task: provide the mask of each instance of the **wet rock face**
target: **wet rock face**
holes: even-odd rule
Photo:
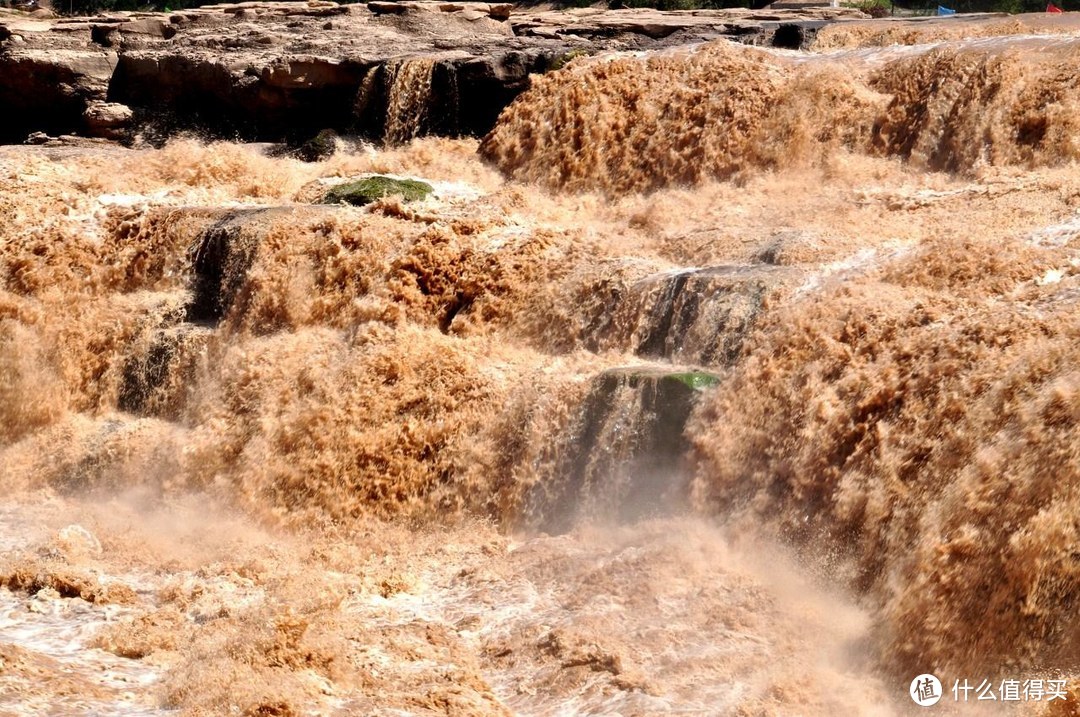
[[[280,140],[295,134],[308,134],[328,126],[344,128],[350,125],[357,90],[370,67],[362,63],[311,59],[277,60],[260,69],[249,67],[239,74],[218,59],[204,59],[181,54],[159,55],[148,50],[122,55],[110,86],[109,97],[140,110],[141,122],[166,135],[175,130],[190,128],[222,136],[234,135],[254,139]]]
[[[642,358],[663,359],[686,364],[726,366],[737,360],[744,341],[771,293],[803,276],[796,268],[763,265],[719,266],[662,273],[647,277],[622,290],[616,298],[617,306],[610,321],[595,327],[585,343],[591,351],[627,347]]]
[[[315,162],[327,159],[335,154],[338,148],[338,134],[332,130],[322,130],[316,135],[300,143],[293,155],[304,161]]]
[[[649,49],[727,37],[769,45],[781,24],[771,15],[734,10],[668,14],[652,10],[511,13],[511,5],[487,3],[377,2],[347,6],[333,3],[249,2],[164,13],[113,13],[92,18],[0,19],[0,107],[6,109],[0,127],[1,142],[21,142],[32,132],[85,134],[116,139],[149,127],[157,135],[193,129],[231,138],[276,141],[306,137],[327,128],[399,143],[422,134],[482,135],[491,129],[500,111],[528,86],[530,74],[549,71],[572,53]],[[819,10],[792,16],[780,38],[783,47],[804,35],[789,28],[851,15],[849,11]],[[124,104],[134,117],[103,116],[98,108]]]
[[[238,295],[242,281],[254,258],[258,238],[244,231],[244,227],[250,217],[251,209],[233,216],[227,216],[207,229],[199,238],[193,250],[192,263],[193,274],[192,299],[187,308],[187,320],[196,323],[215,325],[222,319]]]
[[[809,27],[794,23],[789,23],[780,25],[772,36],[771,45],[774,47],[786,49],[800,49],[809,45],[812,37],[816,36],[816,27]]]
[[[193,324],[211,327],[216,326],[236,307],[241,311],[250,294],[248,274],[265,239],[268,226],[282,217],[290,217],[294,214],[289,207],[242,208],[186,210],[186,215],[204,224],[188,249],[190,298],[185,307],[185,320]],[[332,212],[333,208],[314,206],[306,210],[313,213]]]

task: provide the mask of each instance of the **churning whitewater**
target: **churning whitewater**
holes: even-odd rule
[[[63,715],[896,715],[919,711],[906,692],[914,675],[934,672],[945,685],[944,714],[1077,714],[1080,511],[1080,45],[1069,24],[1042,34],[1000,18],[958,34],[900,36],[868,24],[823,29],[812,52],[766,50],[723,41],[657,52],[583,57],[532,81],[483,140],[423,138],[432,66],[417,62],[396,67],[384,149],[350,144],[310,164],[257,146],[177,137],[158,148],[92,143],[0,147],[0,615],[0,712]],[[1067,699],[957,703],[953,680],[1065,679]],[[387,195],[361,207],[321,203],[329,187],[369,174],[424,180],[434,191],[419,202]]]

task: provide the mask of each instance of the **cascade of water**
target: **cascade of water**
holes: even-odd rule
[[[436,61],[430,58],[411,58],[399,61],[386,67],[386,119],[384,139],[388,144],[401,144],[429,132],[432,120],[433,84]]]
[[[684,508],[731,518],[731,531],[795,541],[874,611],[873,651],[886,675],[929,663],[991,672],[1020,660],[1068,669],[1075,661],[1078,378],[1076,172],[1068,166],[1076,96],[1071,54],[1053,71],[1022,58],[971,56],[979,47],[893,59],[906,77],[807,75],[789,86],[792,62],[760,67],[758,51],[725,47],[686,57],[605,60],[538,83],[530,124],[527,94],[497,131],[498,157],[553,185],[620,191],[700,179],[688,162],[702,146],[744,173],[735,184],[711,183],[614,200],[547,194],[501,180],[474,157],[476,144],[442,139],[309,165],[225,145],[180,144],[160,150],[107,155],[132,180],[100,175],[100,154],[22,149],[3,176],[15,189],[0,195],[0,488],[33,500],[81,501],[86,495],[158,505],[195,493],[194,533],[212,535],[227,521],[199,516],[218,500],[246,522],[301,529],[250,559],[224,535],[216,575],[269,597],[251,610],[241,589],[210,609],[196,608],[208,574],[181,538],[156,552],[146,535],[124,541],[133,518],[104,520],[101,563],[66,557],[46,540],[26,545],[25,569],[2,557],[3,609],[27,621],[20,595],[141,559],[157,583],[128,599],[171,640],[137,647],[170,655],[169,700],[208,713],[288,714],[335,702],[342,712],[457,705],[476,714],[615,709],[830,713],[828,673],[810,692],[770,679],[778,652],[818,665],[798,636],[801,620],[756,579],[724,562],[728,543],[671,515]],[[437,191],[421,205],[387,202],[362,209],[301,204],[330,178],[374,171],[431,175]],[[387,141],[424,134],[441,80],[434,67],[404,62],[391,73]],[[922,167],[973,167],[985,147],[944,120],[989,109],[1008,130],[992,135],[1002,167],[958,180]],[[731,109],[727,134],[711,134],[708,100],[764,107],[774,153],[760,155],[751,113]],[[825,166],[755,173],[819,140],[845,150]],[[743,94],[696,94],[681,63],[704,63],[704,78],[741,77]],[[156,210],[99,197],[161,189]],[[678,136],[627,121],[621,107],[669,124]],[[845,107],[861,118],[844,137],[835,113],[801,112]],[[556,533],[523,544],[498,532],[518,527]],[[554,162],[548,130],[574,151],[573,163]],[[725,687],[696,702],[692,684],[703,676]],[[876,156],[874,132],[889,150],[914,162]],[[716,227],[687,241],[686,228]],[[677,108],[654,99],[679,92]],[[168,586],[163,574],[197,583]]]
[[[547,438],[558,456],[549,474],[540,476],[526,497],[523,509],[523,521],[549,532],[564,532],[581,523],[625,522],[665,514],[685,508],[689,475],[685,461],[689,446],[683,432],[697,398],[697,392],[716,381],[712,375],[657,366],[617,369],[602,372],[591,381],[591,388],[565,435]]]

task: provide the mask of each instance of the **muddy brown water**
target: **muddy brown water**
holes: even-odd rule
[[[422,138],[396,149],[345,151],[310,165],[237,144],[176,140],[159,150],[0,148],[0,479],[6,498],[0,520],[0,710],[13,714],[736,715],[908,714],[910,678],[927,671],[952,679],[1070,677],[1076,666],[1077,371],[1080,176],[1075,172],[1077,79],[1073,38],[1002,37],[801,56],[717,43],[685,52],[581,60],[533,84],[483,142]],[[433,198],[412,205],[390,198],[361,209],[313,204],[330,183],[371,172],[421,178],[435,186]],[[1071,714],[1072,701],[956,705],[948,693],[938,709],[950,713]]]

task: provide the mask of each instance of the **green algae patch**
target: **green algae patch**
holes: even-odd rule
[[[362,206],[389,196],[401,196],[406,202],[422,200],[433,192],[432,186],[424,182],[410,179],[398,179],[380,175],[376,175],[359,180],[338,185],[332,188],[323,196],[322,204],[348,204],[356,206]]]
[[[673,379],[681,383],[694,390],[700,391],[717,385],[720,381],[718,377],[709,373],[698,371],[693,371],[689,372],[669,374],[666,378]]]
[[[555,71],[563,68],[573,60],[585,56],[591,56],[593,53],[587,50],[578,48],[565,53],[555,58],[551,63],[550,71]]]

